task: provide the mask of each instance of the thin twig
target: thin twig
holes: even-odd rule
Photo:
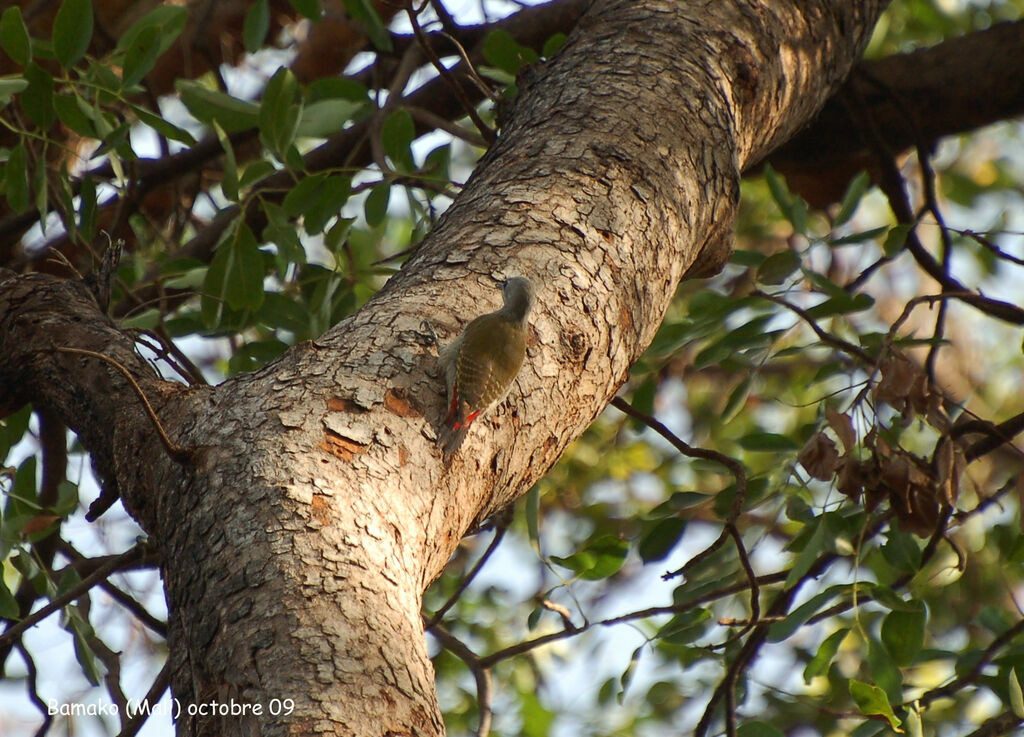
[[[489,143],[481,136],[459,125],[455,121],[450,121],[424,108],[416,106],[405,106],[405,108],[415,120],[433,128],[442,130],[474,146],[486,149]]]
[[[95,358],[107,363],[117,369],[129,383],[144,407],[159,436],[161,443],[172,459],[180,463],[188,462],[194,454],[194,449],[177,446],[167,435],[159,418],[145,394],[127,368],[115,360],[101,353],[89,350],[66,347],[55,347],[56,351],[61,353],[79,355]]]
[[[487,548],[473,567],[463,579],[457,589],[449,598],[430,618],[425,620],[425,628],[429,629],[436,625],[458,600],[496,549],[502,540],[508,528],[508,524],[497,526],[493,537]]]
[[[28,691],[30,700],[40,712],[43,718],[43,723],[35,733],[36,737],[42,737],[47,734],[53,721],[53,714],[38,693],[38,672],[33,657],[20,641],[14,646],[21,656],[26,667]]]
[[[998,737],[1014,730],[1021,724],[1023,720],[1011,711],[1006,711],[984,722],[979,728],[967,735],[967,737]]]
[[[481,135],[488,145],[493,144],[496,139],[496,133],[482,120],[460,84],[440,60],[419,23],[418,14],[410,1],[406,8],[413,30],[418,42],[432,64],[454,93],[460,104]],[[453,41],[454,37],[448,37]]]
[[[475,677],[477,689],[478,709],[480,716],[480,720],[476,733],[477,737],[485,737],[489,736],[492,717],[492,682],[489,664],[485,665],[480,657],[475,654],[467,645],[455,637],[438,623],[429,628],[432,633],[444,647],[455,655],[467,665]]]
[[[154,708],[168,688],[170,681],[170,658],[165,662],[146,695],[143,703],[149,705],[150,709]],[[142,728],[149,716],[147,711],[140,709],[133,714],[123,725],[117,737],[134,737]]]
[[[1024,619],[1022,619],[995,638],[988,647],[983,650],[980,656],[971,669],[967,672],[944,685],[925,692],[919,699],[922,706],[926,706],[938,699],[951,696],[964,686],[973,683],[981,674],[983,670],[1005,646],[1009,645],[1011,641],[1024,632]]]
[[[781,298],[758,289],[751,292],[752,296],[760,297],[784,307],[793,312],[806,322],[819,338],[823,342],[836,348],[849,355],[862,361],[869,366],[873,366],[877,360],[861,348],[826,331],[818,325],[816,320],[805,310]]]

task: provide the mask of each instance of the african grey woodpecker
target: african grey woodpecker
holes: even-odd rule
[[[503,307],[495,312],[479,316],[468,323],[458,338],[440,352],[439,362],[445,376],[447,387],[448,411],[438,437],[446,463],[460,447],[473,420],[499,403],[507,396],[525,358],[527,337],[527,319],[535,299],[532,283],[522,277],[511,277],[502,284]]]

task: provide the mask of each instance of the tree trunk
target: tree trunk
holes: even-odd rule
[[[0,277],[0,408],[28,402],[58,413],[84,440],[104,484],[115,491],[161,549],[169,610],[173,693],[182,706],[179,733],[209,735],[263,734],[432,735],[444,733],[420,618],[421,593],[438,576],[466,530],[503,508],[533,484],[606,405],[654,334],[681,278],[713,274],[727,261],[741,169],[785,141],[812,116],[857,60],[884,3],[841,0],[683,2],[667,0],[597,0],[555,58],[526,75],[504,128],[463,192],[413,258],[364,308],[316,340],[296,347],[265,367],[212,388],[185,389],[159,380],[79,285],[41,276]],[[443,467],[433,438],[444,413],[443,389],[420,321],[428,319],[445,343],[469,317],[494,309],[501,299],[494,280],[515,274],[531,277],[538,291],[526,362],[506,405],[476,423],[450,467]],[[141,401],[118,368],[93,356],[58,351],[63,346],[105,353],[130,373],[159,416],[171,443],[191,450],[177,460],[162,446]],[[212,703],[247,706],[244,717],[211,707]]]

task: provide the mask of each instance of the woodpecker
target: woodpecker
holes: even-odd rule
[[[535,299],[532,284],[523,277],[512,277],[502,284],[503,307],[495,312],[479,316],[468,323],[458,338],[440,352],[439,363],[444,373],[447,386],[448,410],[438,438],[446,463],[460,447],[473,420],[499,403],[507,396],[525,358],[528,316]]]

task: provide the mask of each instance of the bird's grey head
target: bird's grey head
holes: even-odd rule
[[[510,318],[518,322],[524,321],[528,315],[535,301],[535,295],[533,287],[530,281],[522,277],[511,277],[503,283],[502,290],[504,305],[503,309],[509,314]]]

